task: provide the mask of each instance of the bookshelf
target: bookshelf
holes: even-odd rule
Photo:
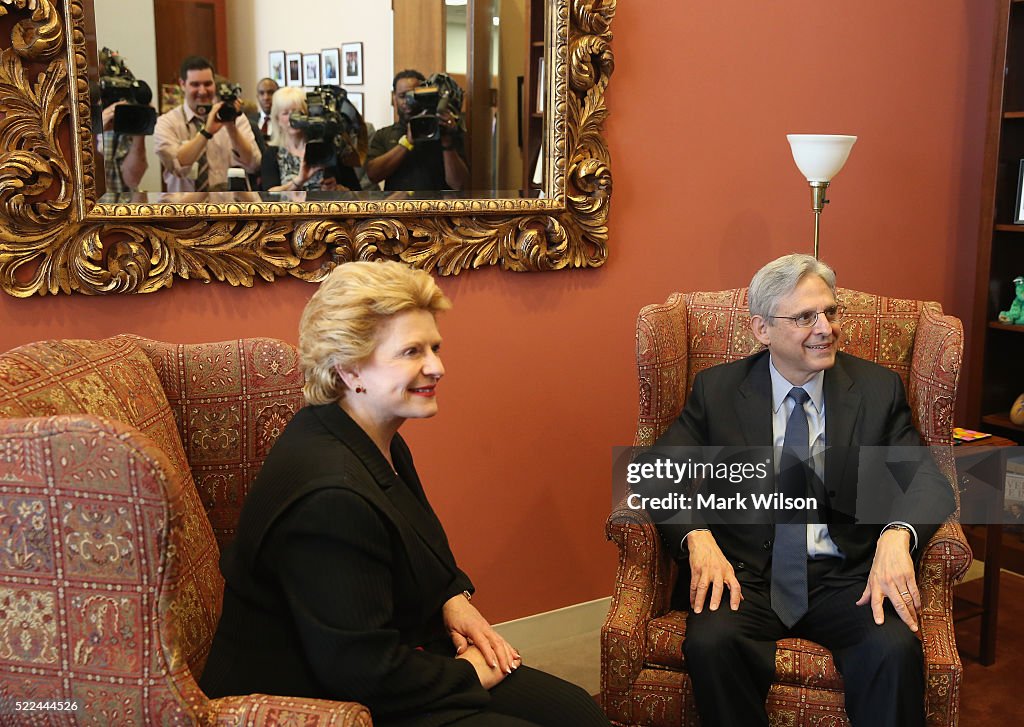
[[[1014,277],[1024,274],[1024,224],[1013,224],[1021,179],[1021,162],[1024,158],[1024,4],[1018,0],[998,0],[986,143],[981,192],[982,202],[972,319],[973,334],[968,355],[967,404],[969,425],[1020,442],[1024,442],[1024,427],[1013,424],[1009,416],[1010,405],[1024,390],[1024,334],[1024,326],[1007,325],[998,321],[998,311],[1007,310],[1014,297]]]

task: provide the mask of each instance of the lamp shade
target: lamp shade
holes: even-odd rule
[[[809,182],[828,182],[841,170],[847,159],[857,136],[847,135],[796,134],[788,134],[787,136],[795,162],[801,172]]]

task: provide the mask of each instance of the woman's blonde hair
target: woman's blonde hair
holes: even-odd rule
[[[305,377],[304,394],[308,404],[324,404],[338,401],[344,397],[347,388],[336,372],[337,367],[347,368],[368,360],[377,344],[377,334],[384,321],[396,314],[412,310],[425,310],[433,314],[450,309],[451,303],[427,272],[411,268],[399,262],[384,261],[380,262],[351,262],[338,265],[321,284],[304,309],[300,322],[298,349],[301,368]]]
[[[283,87],[275,91],[272,97],[272,103],[270,115],[270,137],[268,143],[275,146],[281,146],[285,144],[285,132],[278,122],[278,114],[286,110],[299,111],[304,114],[308,112],[305,92],[301,89],[296,87]]]

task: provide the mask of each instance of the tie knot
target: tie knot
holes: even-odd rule
[[[793,387],[788,394],[788,397],[794,400],[798,405],[802,405],[808,401],[809,395],[802,387]]]

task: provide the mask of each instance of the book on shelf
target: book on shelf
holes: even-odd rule
[[[958,427],[953,427],[953,437],[955,442],[967,442],[987,438],[992,436],[991,434],[974,430]]]
[[[1004,496],[1004,506],[1005,524],[1009,526],[1009,531],[1018,532],[1024,529],[1024,455],[1008,456],[1006,468]]]

